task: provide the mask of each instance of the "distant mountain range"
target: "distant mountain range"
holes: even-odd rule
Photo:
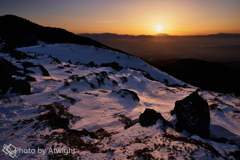
[[[180,37],[185,37],[187,36],[170,35],[163,33],[158,34],[154,35],[132,35],[124,34],[124,35],[113,33],[84,33],[80,34],[77,35],[81,36],[90,37],[94,39],[104,38],[106,39],[123,38],[151,38],[159,36],[163,36]],[[207,37],[224,38],[240,38],[240,34],[236,33],[220,33],[216,34],[202,35],[190,35],[186,37]]]

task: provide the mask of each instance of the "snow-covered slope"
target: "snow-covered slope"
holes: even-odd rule
[[[170,112],[174,107],[176,101],[184,98],[197,89],[191,86],[187,88],[170,86],[174,84],[183,85],[184,83],[153,67],[138,58],[102,49],[95,49],[94,47],[69,44],[53,44],[55,45],[36,46],[17,49],[36,57],[18,60],[0,52],[0,56],[10,61],[19,68],[23,68],[22,63],[27,61],[37,65],[41,65],[49,72],[50,76],[43,76],[40,67],[28,67],[27,69],[34,72],[27,74],[35,78],[37,82],[30,82],[32,94],[24,95],[8,94],[0,99],[0,142],[1,146],[11,144],[22,149],[30,149],[36,153],[27,152],[18,154],[16,159],[53,159],[58,156],[67,159],[116,159],[136,159],[140,158],[151,159],[182,159],[186,158],[203,159],[218,159],[235,158],[230,153],[239,150],[240,128],[240,99],[232,96],[206,91],[199,91],[200,95],[210,104],[217,104],[216,108],[211,110],[210,132],[216,137],[224,137],[230,140],[224,143],[200,138],[199,136],[191,135],[186,131],[179,133],[170,127],[164,128],[160,120],[154,125],[147,127],[142,127],[138,122],[139,115],[144,112],[145,108],[151,108],[161,113],[164,118],[175,125],[176,116],[171,116]],[[69,119],[68,127],[58,127],[66,122],[58,117],[62,124],[53,124],[52,117],[56,117],[55,113]],[[52,148],[63,149],[75,149],[67,152],[56,154],[51,153]],[[116,62],[124,69],[116,69],[101,64]],[[0,150],[0,159],[13,159],[1,151]],[[40,149],[48,151],[39,153]],[[143,75],[146,71],[150,76]],[[15,77],[20,79],[25,77]]]
[[[169,85],[177,84],[179,85],[183,85],[184,83],[176,79],[157,69],[149,65],[145,62],[143,61],[139,58],[132,56],[107,50],[108,49],[99,49],[92,46],[88,46],[71,44],[54,44],[52,45],[43,46],[43,45],[21,48],[17,49],[24,52],[33,52],[40,53],[46,55],[51,55],[51,56],[59,58],[61,60],[66,61],[70,60],[74,64],[78,62],[87,64],[92,61],[97,65],[101,65],[102,63],[117,62],[121,66],[130,68],[131,67],[138,69],[140,69],[147,72],[155,79],[159,81],[164,82],[164,78],[168,80]]]

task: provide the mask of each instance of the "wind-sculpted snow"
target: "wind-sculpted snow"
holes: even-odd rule
[[[31,72],[25,73],[36,81],[29,81],[31,88],[31,94],[25,95],[10,92],[0,96],[0,144],[7,146],[11,144],[18,148],[36,150],[36,153],[22,153],[18,155],[17,159],[88,159],[136,159],[140,158],[149,159],[194,159],[236,159],[239,152],[240,120],[240,98],[209,91],[198,91],[199,95],[206,100],[210,108],[210,137],[206,139],[191,134],[184,130],[180,134],[171,126],[165,125],[162,120],[155,121],[152,125],[144,127],[139,124],[139,116],[148,108],[152,109],[161,114],[168,123],[175,125],[177,121],[176,116],[170,114],[174,107],[176,101],[183,99],[195,91],[196,87],[181,87],[184,83],[149,65],[138,58],[102,49],[97,50],[88,46],[84,46],[65,44],[54,44],[56,45],[36,46],[17,49],[31,55],[27,58],[18,60],[7,54],[0,53],[0,56],[19,68],[20,73],[28,61],[33,66],[42,65],[50,75],[43,77],[41,67],[27,67]],[[11,159],[11,157],[0,150],[0,159]],[[50,151],[60,149],[58,154]],[[38,149],[46,152],[37,153]],[[179,83],[178,87],[170,86]],[[65,149],[65,152],[60,152]]]

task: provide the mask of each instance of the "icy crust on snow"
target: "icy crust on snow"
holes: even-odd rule
[[[47,45],[41,45],[29,47],[19,48],[17,50],[25,52],[34,52],[47,55],[50,55],[54,57],[58,57],[61,60],[65,61],[65,62],[69,60],[74,64],[78,62],[87,64],[92,61],[96,64],[101,65],[102,63],[117,62],[121,66],[130,68],[131,67],[143,70],[147,72],[155,79],[162,82],[166,79],[168,80],[169,85],[177,84],[181,85],[185,85],[182,81],[178,80],[155,68],[143,61],[139,58],[132,56],[126,55],[116,52],[111,51],[104,49],[96,49],[96,48],[92,46],[88,46],[71,44],[49,44]]]
[[[155,125],[147,127],[142,127],[138,122],[139,115],[144,112],[145,108],[151,108],[161,113],[164,118],[174,124],[176,123],[176,116],[169,114],[174,107],[176,101],[181,100],[196,90],[196,88],[169,87],[162,83],[148,79],[141,72],[133,69],[125,68],[119,71],[115,70],[110,67],[91,67],[87,65],[81,64],[76,65],[67,63],[69,58],[73,63],[79,61],[70,56],[72,51],[68,51],[69,47],[75,50],[82,48],[85,55],[90,47],[63,44],[49,45],[49,48],[37,46],[23,49],[31,51],[30,55],[36,55],[31,52],[39,52],[44,55],[39,55],[34,59],[17,60],[11,57],[7,54],[0,53],[0,56],[10,61],[15,65],[21,69],[21,62],[31,62],[35,65],[41,65],[49,72],[50,76],[42,76],[41,71],[39,67],[27,68],[35,73],[26,74],[36,78],[36,82],[30,82],[32,95],[20,95],[9,93],[0,99],[0,145],[11,144],[18,147],[34,149],[37,146],[41,145],[48,150],[53,146],[60,149],[74,146],[63,143],[64,141],[49,140],[49,135],[65,135],[66,129],[53,129],[48,125],[44,127],[44,123],[40,123],[38,129],[33,127],[38,121],[40,115],[44,115],[49,110],[39,109],[40,105],[47,105],[57,103],[67,107],[70,115],[81,117],[77,121],[70,120],[68,129],[80,131],[84,129],[88,131],[95,131],[101,128],[107,131],[110,135],[97,139],[87,135],[82,135],[77,138],[87,146],[89,145],[96,150],[86,149],[77,149],[75,156],[84,159],[131,159],[146,158],[167,159],[172,158],[182,159],[186,158],[203,159],[220,159],[229,158],[235,159],[229,153],[239,150],[239,146],[231,143],[230,141],[223,143],[203,139],[195,135],[191,135],[186,131],[179,133],[171,128],[164,128],[160,119]],[[240,111],[240,99],[229,95],[220,94],[215,92],[201,91],[198,93],[209,102],[211,113],[210,111],[211,121],[210,126],[211,136],[220,138],[224,137],[229,139],[240,145],[239,139],[240,133],[240,114],[236,111]],[[98,64],[110,62],[111,58],[118,63],[123,66],[131,65],[137,69],[139,63],[140,68],[154,74],[150,76],[163,77],[174,82],[181,82],[148,65],[144,67],[145,62],[137,58],[117,53],[100,50],[93,48],[89,50],[89,55],[96,56],[94,63]],[[20,154],[18,159],[48,159],[50,154]],[[132,120],[132,126],[125,128],[125,125],[117,115],[122,115]],[[48,52],[53,56],[65,61],[58,64],[44,52]],[[0,159],[11,159],[9,156],[0,151]],[[123,89],[135,92],[140,100],[127,92]],[[109,56],[99,58],[100,54],[104,55],[104,53]],[[67,55],[65,58],[62,49],[66,51]],[[90,63],[91,58],[88,58],[85,63]],[[73,143],[68,135],[67,140]],[[121,57],[118,62],[116,56]],[[57,55],[57,49],[61,54]],[[115,54],[112,57],[108,54]],[[80,62],[84,63],[83,58]],[[218,104],[211,107],[212,104]]]

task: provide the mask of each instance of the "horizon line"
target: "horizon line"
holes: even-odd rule
[[[240,33],[236,33],[222,32],[207,34],[198,34],[182,35],[178,34],[180,35],[174,35],[165,33],[151,34],[140,34],[136,35],[132,34],[120,34],[109,32],[103,32],[101,33],[78,33],[75,35],[84,34],[100,34],[98,35],[103,34],[113,34],[121,36],[204,36],[219,35],[239,35],[240,37]]]

